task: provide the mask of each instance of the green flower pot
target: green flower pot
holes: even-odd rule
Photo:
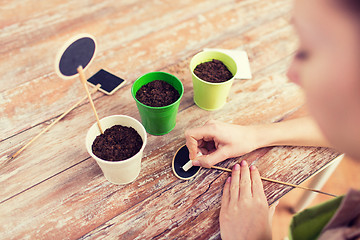
[[[211,111],[219,109],[225,105],[229,92],[235,76],[237,72],[237,65],[234,59],[228,55],[224,53],[212,50],[207,50],[198,53],[193,57],[190,63],[190,70],[192,74],[193,85],[194,93],[194,101],[196,105],[205,110]],[[205,81],[201,79],[194,74],[194,70],[199,64],[213,60],[215,59],[223,62],[232,74],[234,76],[226,82],[218,83],[213,83]]]
[[[176,124],[176,118],[179,105],[184,92],[183,85],[179,79],[172,75],[168,73],[162,72],[151,72],[142,76],[136,80],[132,86],[131,92],[133,97],[136,102],[140,115],[142,123],[145,128],[147,132],[153,135],[163,135],[168,133],[173,130]],[[162,80],[168,83],[174,87],[178,91],[180,96],[177,101],[169,105],[162,107],[154,107],[148,106],[140,102],[136,98],[136,93],[143,85],[156,80]]]

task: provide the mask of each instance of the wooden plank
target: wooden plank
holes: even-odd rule
[[[78,79],[61,81],[53,73],[54,46],[61,46],[66,39],[78,32],[88,32],[95,35],[99,43],[99,53],[92,66],[88,70],[88,76],[103,67],[127,79],[127,85],[110,98],[99,93],[93,97],[100,117],[116,114],[123,114],[140,118],[130,91],[132,82],[139,76],[149,71],[160,70],[172,73],[181,79],[184,85],[185,93],[181,102],[175,129],[165,136],[149,136],[142,164],[142,170],[136,181],[124,186],[113,185],[106,181],[94,160],[89,157],[84,144],[85,135],[89,127],[95,121],[88,103],[78,107],[8,165],[0,171],[0,239],[34,238],[39,239],[65,238],[69,239],[80,238],[175,239],[220,239],[218,219],[222,187],[228,174],[220,171],[203,169],[197,177],[189,181],[178,180],[172,173],[170,164],[174,153],[185,142],[184,129],[201,125],[211,118],[244,125],[276,122],[300,116],[306,113],[303,94],[294,84],[288,83],[285,76],[286,68],[296,47],[295,35],[288,21],[290,14],[291,2],[285,0],[201,1],[129,1],[95,0],[91,2],[60,1],[40,2],[34,11],[32,0],[8,2],[0,15],[0,55],[0,110],[2,133],[0,140],[0,160],[2,161],[43,129],[64,109],[83,96],[84,92]],[[226,105],[219,111],[207,112],[194,105],[191,77],[188,66],[191,56],[205,47],[215,47],[241,49],[248,51],[254,76],[252,80],[236,80],[232,88]],[[297,184],[302,182],[338,155],[333,150],[321,148],[277,147],[260,149],[240,157],[225,161],[219,166],[230,167],[243,159],[257,166],[263,176]],[[270,183],[263,183],[269,204],[282,196],[291,188]]]

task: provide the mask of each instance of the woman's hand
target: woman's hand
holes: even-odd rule
[[[296,119],[275,123],[259,125],[244,126],[232,124],[224,123],[217,121],[211,120],[201,127],[188,130],[185,132],[186,140],[186,144],[189,150],[190,159],[193,160],[193,165],[205,167],[209,168],[214,165],[228,158],[240,156],[259,148],[269,146],[318,146],[331,147],[323,135],[316,122],[310,117],[304,117]],[[203,156],[197,156],[201,152]]]
[[[209,168],[214,165],[229,158],[243,155],[254,150],[260,146],[257,145],[256,130],[253,126],[243,126],[231,124],[210,120],[203,126],[198,128],[190,129],[185,132],[186,144],[189,150],[190,159],[193,160],[193,165]]]
[[[272,238],[271,227],[271,222],[274,211],[277,204],[269,209],[266,197],[265,196],[261,179],[258,171],[255,166],[252,166],[249,172],[248,164],[243,160],[240,167],[239,163],[235,165],[232,172],[232,177],[229,177],[226,182],[224,187],[220,215],[220,228],[222,239],[247,239],[254,240],[261,239],[263,240]]]

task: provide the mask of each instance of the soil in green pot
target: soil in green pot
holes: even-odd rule
[[[230,80],[233,76],[233,75],[228,69],[224,63],[218,60],[213,59],[212,61],[205,62],[198,65],[196,67],[194,70],[194,74],[201,79],[205,81],[215,83],[219,83],[224,82]]]
[[[162,80],[155,80],[151,82],[146,84],[139,89],[136,93],[136,99],[140,102],[148,106],[155,107],[161,107],[169,105],[175,102],[179,99],[180,95],[176,89],[170,84]]]

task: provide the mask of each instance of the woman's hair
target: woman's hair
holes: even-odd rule
[[[335,2],[341,7],[350,13],[357,18],[358,22],[360,19],[360,0],[336,0]]]

